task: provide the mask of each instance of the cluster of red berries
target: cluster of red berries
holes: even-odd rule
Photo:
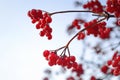
[[[40,36],[45,36],[45,34],[48,38],[48,40],[52,39],[52,34],[51,36],[52,30],[52,29],[49,24],[52,22],[52,19],[50,15],[46,12],[43,13],[42,10],[39,10],[33,9],[29,11],[28,10],[28,15],[32,20],[32,22],[33,24],[37,22],[36,27],[36,29],[41,29],[40,34]]]
[[[102,13],[103,11],[103,7],[99,1],[100,0],[92,0],[90,1],[82,6],[84,7],[82,8],[87,8],[93,12],[98,13]]]
[[[71,68],[73,72],[74,72],[78,73],[76,74],[79,75],[83,74],[83,70],[82,65],[77,63],[76,60],[75,56],[65,56],[67,55],[62,56],[58,56],[56,52],[54,51],[45,50],[43,53],[43,55],[46,59],[48,62],[49,66],[58,65],[63,66],[61,67],[65,67],[69,69]]]
[[[81,19],[74,19],[72,23],[68,28],[68,31],[71,30],[75,28],[79,30],[81,28],[80,24],[82,24],[86,22],[85,20]]]
[[[105,65],[101,67],[101,71],[106,74],[108,73],[108,70],[110,70],[110,73],[116,76],[119,76],[120,74],[120,54],[119,56],[118,51],[116,51],[113,56],[112,59],[107,61],[107,65]]]
[[[82,27],[79,25],[79,21],[80,20],[76,19],[72,22],[72,26],[77,27],[75,28],[80,29]]]
[[[120,75],[120,56],[118,52],[119,51],[116,51],[113,56],[112,60],[108,60],[108,62],[107,62],[109,66],[112,66],[112,71],[111,69],[112,74],[116,76]]]
[[[106,28],[106,22],[102,21],[104,22],[99,22],[98,24],[96,19],[93,20],[89,22],[84,23],[84,27],[86,28],[89,27],[91,28],[86,29],[87,35],[93,34],[95,37],[99,36],[100,38],[105,39],[110,37],[110,34],[111,28]],[[97,23],[97,24],[96,25],[96,23]]]
[[[118,19],[120,16],[120,0],[107,0],[107,3],[106,10],[111,13],[115,13],[114,14]]]

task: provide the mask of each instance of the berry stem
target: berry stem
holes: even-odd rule
[[[55,50],[56,52],[66,47],[64,46],[62,47],[61,47]]]
[[[67,49],[69,57],[70,57],[70,53],[69,46]]]
[[[94,13],[93,16],[97,16],[104,17],[107,15],[108,18],[112,17],[116,17],[114,15],[110,15],[108,12],[104,11],[104,13],[98,14],[88,10],[68,10],[64,11],[58,11],[50,13],[48,14],[51,15],[51,16],[55,14],[65,13],[69,13],[82,12],[87,12]]]
[[[64,13],[69,13],[73,12],[71,13],[78,12],[89,12],[94,13],[92,11],[84,10],[69,10],[65,11],[59,11],[51,13],[48,14],[51,15],[51,16],[55,14]]]

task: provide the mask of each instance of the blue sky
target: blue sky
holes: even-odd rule
[[[42,56],[42,51],[45,49],[55,49],[59,47],[64,45],[68,40],[70,38],[66,35],[65,31],[66,27],[71,21],[72,18],[73,20],[75,16],[70,14],[68,15],[65,14],[61,15],[54,15],[53,18],[54,19],[52,24],[50,25],[54,28],[53,31],[53,40],[51,41],[47,41],[47,38],[43,38],[39,37],[39,31],[35,29],[34,25],[31,22],[31,21],[27,15],[27,11],[33,9],[33,8],[38,9],[42,9],[50,12],[62,10],[67,10],[74,9],[73,0],[57,0],[53,1],[47,0],[23,0],[25,1],[17,0],[1,0],[0,3],[0,47],[0,80],[41,80],[42,72],[43,74],[43,69],[47,66],[47,62],[45,60]]]

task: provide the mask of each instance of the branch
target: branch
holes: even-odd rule
[[[69,10],[65,11],[59,11],[51,13],[48,14],[51,15],[51,16],[55,14],[64,13],[69,13],[82,12],[87,12],[94,13],[92,11],[84,10]]]

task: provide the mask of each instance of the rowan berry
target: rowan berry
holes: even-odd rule
[[[101,71],[106,74],[108,70],[109,69],[107,65],[105,65],[101,67]]]
[[[120,67],[119,69],[117,68],[113,70],[113,75],[118,76],[120,75]]]
[[[85,33],[80,32],[77,37],[78,40],[84,39],[85,37]]]
[[[47,17],[45,18],[47,19],[45,19],[47,23],[51,23],[52,22],[52,18],[49,16]]]
[[[75,56],[70,56],[70,61],[75,62],[76,59]]]
[[[50,52],[49,50],[45,50],[43,53],[44,58],[45,57],[49,57],[47,56],[51,53]]]
[[[90,80],[96,80],[95,76],[91,76]]]
[[[75,80],[74,77],[71,76],[66,79],[68,80]]]
[[[112,63],[112,60],[108,60],[107,63],[109,67]]]

